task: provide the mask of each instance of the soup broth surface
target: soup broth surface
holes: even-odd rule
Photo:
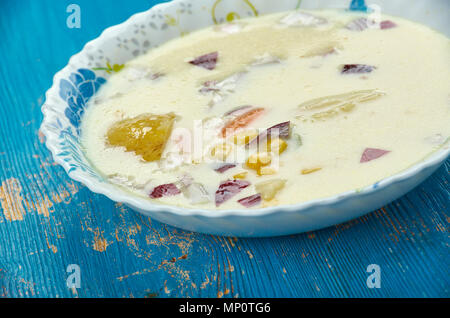
[[[447,37],[423,25],[397,17],[382,15],[380,21],[373,21],[364,15],[341,11],[296,11],[273,14],[210,27],[170,41],[127,63],[121,71],[112,75],[90,102],[82,119],[82,141],[87,157],[99,172],[118,186],[157,203],[202,209],[251,209],[298,203],[365,187],[409,168],[447,143],[450,131],[450,42]]]

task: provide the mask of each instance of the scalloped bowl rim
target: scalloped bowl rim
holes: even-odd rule
[[[92,192],[104,195],[113,201],[123,203],[144,211],[164,212],[182,216],[200,216],[210,218],[218,218],[230,216],[255,217],[280,213],[290,213],[322,206],[330,206],[339,202],[351,200],[356,197],[370,194],[381,190],[387,187],[413,177],[426,169],[438,165],[443,164],[450,155],[450,147],[448,141],[422,161],[398,173],[376,182],[376,186],[369,185],[357,190],[351,190],[334,195],[294,204],[277,206],[268,208],[250,209],[215,210],[184,208],[174,205],[155,204],[144,198],[126,191],[114,185],[112,190],[103,187],[88,176],[81,175],[75,171],[69,171],[69,166],[57,153],[58,148],[53,133],[46,127],[49,119],[49,103],[50,97],[56,94],[59,80],[74,60],[83,55],[86,48],[95,44],[108,34],[120,29],[142,16],[146,15],[150,11],[174,5],[185,0],[174,0],[172,1],[158,4],[145,11],[134,14],[121,23],[107,28],[96,38],[86,43],[81,51],[71,57],[67,65],[54,75],[52,85],[45,95],[46,100],[41,108],[44,118],[40,130],[46,139],[45,144],[50,151],[55,162],[62,166],[70,178],[83,184]]]

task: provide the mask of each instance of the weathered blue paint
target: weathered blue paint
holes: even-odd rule
[[[450,207],[449,177],[450,161],[428,180],[406,196],[371,214],[351,222],[312,233],[279,238],[255,239],[233,239],[184,232],[153,221],[90,191],[81,185],[70,180],[61,167],[55,166],[39,135],[38,129],[42,118],[40,110],[45,91],[51,86],[53,74],[66,64],[70,56],[80,50],[85,42],[96,37],[105,27],[119,23],[135,12],[144,10],[157,2],[152,0],[118,1],[82,0],[2,0],[0,4],[0,76],[0,211],[0,296],[7,297],[175,297],[322,297],[326,296],[357,297],[413,297],[450,296],[449,243],[448,227]],[[66,28],[66,6],[75,1],[82,9],[82,29]],[[66,269],[69,264],[78,264],[81,269],[81,288],[76,291],[66,288]],[[368,264],[378,264],[381,268],[381,289],[369,289],[366,285]]]

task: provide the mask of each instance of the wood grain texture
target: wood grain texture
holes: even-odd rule
[[[1,0],[0,8],[0,168],[0,296],[7,297],[332,297],[449,297],[449,238],[448,227],[450,219],[449,161],[435,174],[409,194],[377,211],[356,220],[316,232],[279,238],[253,239],[226,238],[185,232],[151,220],[88,190],[68,177],[61,167],[54,164],[38,130],[42,119],[40,108],[44,100],[44,93],[51,85],[53,75],[66,64],[70,56],[81,50],[84,43],[98,36],[105,27],[122,22],[133,13],[145,10],[157,2],[149,0],[121,1],[91,0]],[[80,30],[66,28],[66,6],[74,2],[80,5],[82,12],[82,26]],[[81,269],[81,289],[66,288],[66,266],[77,263]],[[382,277],[380,289],[369,289],[366,285],[368,264],[380,264]]]

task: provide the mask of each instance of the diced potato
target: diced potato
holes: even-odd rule
[[[232,137],[234,144],[239,145],[243,145],[247,144],[252,140],[258,136],[258,132],[257,129],[252,129],[248,130],[242,131],[232,136]]]
[[[134,118],[122,120],[113,125],[108,131],[106,136],[107,142],[110,146],[121,147],[125,147],[127,151],[134,152],[148,162],[160,160],[166,144],[171,134],[174,122],[176,117],[173,113],[163,115],[143,114]]]
[[[327,43],[324,45],[320,45],[316,47],[314,47],[301,56],[301,57],[306,58],[320,56],[325,56],[331,54],[332,54],[337,51],[336,50],[337,43]]]
[[[352,111],[357,105],[380,98],[386,94],[378,89],[369,89],[367,90],[359,90],[337,95],[326,96],[307,101],[301,104],[298,108],[303,112],[314,112],[309,114],[313,120],[324,120],[339,115],[340,112],[348,113]],[[298,119],[305,120],[304,114],[297,116]]]
[[[368,90],[364,90],[354,91],[347,93],[336,95],[326,96],[314,99],[301,104],[299,107],[303,110],[321,109],[322,108],[332,106],[336,106],[340,107],[350,103],[352,104],[357,103],[361,103],[376,99],[386,94],[385,93],[375,89],[370,89]]]
[[[264,208],[272,207],[277,206],[279,205],[279,201],[277,199],[273,199],[269,201],[263,201],[261,207]]]
[[[273,168],[275,167],[265,166],[267,167],[261,167],[258,171],[258,175],[262,176],[263,175],[272,175],[277,173],[277,169]]]
[[[245,179],[247,176],[248,172],[244,171],[244,172],[239,173],[233,176],[233,179]]]
[[[212,148],[211,151],[211,155],[212,157],[222,161],[225,161],[229,154],[231,153],[232,149],[232,145],[224,142],[224,143],[219,144]]]
[[[274,180],[270,180],[259,183],[255,185],[256,192],[260,193],[262,197],[263,200],[268,201],[269,201],[275,198],[276,194],[284,188],[286,183],[286,180],[282,179],[272,179]]]

